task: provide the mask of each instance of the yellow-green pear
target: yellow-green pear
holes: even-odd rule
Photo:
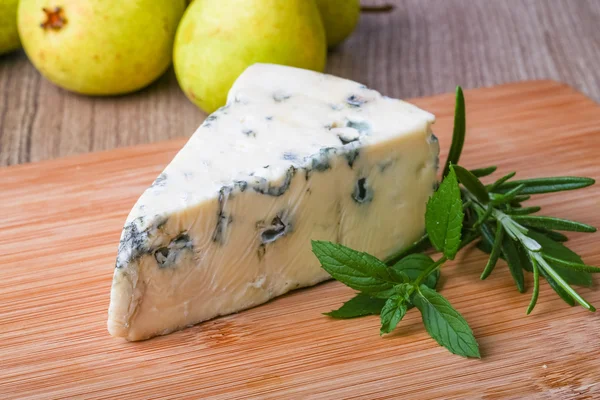
[[[175,72],[181,87],[190,100],[208,113],[225,104],[228,91],[238,76],[249,66],[255,63],[273,63],[320,71],[324,69],[326,58],[326,44],[325,33],[315,0],[194,0],[189,5],[177,30],[173,55]]]
[[[345,40],[354,30],[358,22],[360,14],[360,0],[316,0],[325,28],[328,46],[333,47]]]
[[[48,79],[57,85],[75,92],[92,95],[111,95],[131,92],[146,86],[160,76],[170,65],[174,38],[177,26],[185,8],[185,0],[20,0],[18,11],[18,29],[24,49],[34,66]]]
[[[17,14],[18,0],[0,0],[0,54],[8,53],[20,47],[20,42],[17,27]]]

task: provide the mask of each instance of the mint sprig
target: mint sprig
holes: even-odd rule
[[[582,258],[563,244],[569,239],[559,231],[596,232],[595,228],[584,223],[554,217],[534,215],[542,209],[536,206],[522,206],[532,195],[584,188],[593,184],[594,179],[581,177],[559,177],[512,180],[517,173],[511,172],[487,185],[479,180],[496,172],[496,166],[468,170],[457,164],[465,141],[466,127],[464,96],[460,87],[456,90],[456,103],[452,144],[443,171],[443,181],[427,203],[425,219],[426,232],[419,240],[382,261],[366,253],[353,250],[342,245],[319,241],[312,241],[313,251],[326,271],[335,279],[358,291],[357,295],[338,309],[325,314],[335,318],[351,318],[380,314],[380,334],[391,333],[410,309],[415,307],[420,311],[425,328],[432,338],[451,352],[466,357],[480,357],[478,345],[466,321],[436,289],[441,267],[472,241],[477,241],[477,248],[491,254],[479,278],[485,279],[494,271],[500,259],[504,259],[519,292],[526,292],[524,273],[533,273],[533,294],[526,313],[532,313],[539,298],[541,277],[569,305],[579,304],[590,311],[595,311],[594,307],[576,292],[570,285],[592,286],[591,273],[600,273],[600,268],[584,264]],[[432,247],[443,254],[436,260],[422,253]]]

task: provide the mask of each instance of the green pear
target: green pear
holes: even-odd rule
[[[190,100],[209,114],[225,103],[228,91],[238,76],[249,66],[255,63],[273,63],[320,71],[324,69],[326,58],[326,44],[325,33],[316,4],[313,0],[194,0],[188,7],[177,30],[173,56],[175,72],[181,87]]]
[[[20,42],[17,27],[17,14],[18,0],[0,0],[0,55],[14,50],[20,47]]]
[[[316,0],[325,28],[328,46],[333,47],[345,40],[354,30],[358,22],[360,14],[360,0]]]
[[[160,76],[170,65],[174,38],[177,25],[185,8],[185,0],[20,0],[18,11],[18,29],[24,49],[34,66],[48,79],[57,85],[75,92],[92,95],[111,95],[131,92],[146,86]]]

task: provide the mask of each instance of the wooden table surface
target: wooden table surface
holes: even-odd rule
[[[169,335],[134,343],[109,336],[106,326],[110,290],[118,240],[124,220],[133,203],[182,146],[185,139],[0,169],[0,368],[0,399],[201,399],[320,400],[476,399],[579,400],[600,398],[600,312],[593,314],[580,307],[569,308],[542,280],[537,308],[527,317],[525,311],[532,292],[532,273],[525,274],[527,293],[519,295],[505,263],[501,261],[487,280],[478,280],[487,258],[477,249],[466,249],[443,268],[439,289],[469,322],[479,343],[483,359],[463,359],[438,346],[426,333],[417,310],[410,310],[393,334],[380,338],[378,316],[335,321],[320,314],[337,308],[355,292],[335,281],[292,292],[253,309],[215,319]],[[520,178],[549,176],[559,171],[600,180],[597,153],[600,143],[600,106],[567,86],[550,81],[538,81],[465,91],[469,111],[467,143],[460,162],[468,168],[497,164],[498,173],[483,180],[487,183],[513,169]],[[583,190],[538,196],[531,203],[542,207],[544,213],[600,226],[600,184]],[[417,105],[438,114],[435,130],[442,145],[450,141],[453,113],[453,94],[415,99]],[[600,265],[599,234],[569,233],[569,246],[591,265]],[[594,288],[576,288],[594,306],[600,306],[600,274],[596,274]],[[448,146],[442,146],[440,159],[445,160]]]
[[[362,82],[392,97],[410,98],[452,91],[457,84],[470,88],[531,79],[549,78],[569,84],[596,100],[600,101],[600,0],[388,0],[397,7],[390,14],[364,14],[353,36],[329,55],[327,72]],[[0,166],[30,162],[87,152],[190,136],[206,116],[187,100],[179,88],[171,70],[149,87],[135,94],[120,97],[94,98],[71,94],[54,86],[39,75],[28,61],[23,51],[0,57]],[[377,4],[377,0],[370,0],[363,3]]]

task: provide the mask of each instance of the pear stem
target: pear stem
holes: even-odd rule
[[[391,4],[383,4],[385,5],[377,6],[371,6],[361,5],[360,9],[361,13],[388,13],[392,11],[395,7]]]

